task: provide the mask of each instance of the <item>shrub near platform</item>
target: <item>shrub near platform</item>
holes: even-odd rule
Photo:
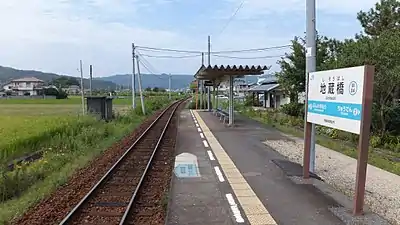
[[[283,132],[302,138],[304,137],[304,119],[299,117],[289,116],[277,110],[256,111],[250,107],[246,107],[240,111],[242,115],[274,127]],[[316,139],[316,143],[333,150],[337,151],[354,158],[357,158],[357,151],[358,135],[352,134],[339,130],[317,125],[316,130],[317,134]],[[385,149],[375,148],[374,142],[380,143],[381,140],[375,140],[380,137],[372,135],[370,139],[370,146],[369,163],[377,167],[398,175],[400,175],[400,155],[399,153],[389,149]],[[397,139],[392,142],[396,143]]]

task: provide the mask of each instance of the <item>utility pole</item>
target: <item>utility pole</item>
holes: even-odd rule
[[[84,99],[84,89],[83,84],[84,86],[83,81],[83,69],[82,60],[80,60],[80,67],[81,83],[81,96],[82,110],[82,114],[85,115]]]
[[[169,98],[171,101],[171,74],[169,74]]]
[[[203,109],[203,81],[199,81],[198,84],[199,82],[200,97],[200,105],[199,109]],[[204,65],[204,54],[202,51],[202,65]]]
[[[90,96],[92,96],[92,65],[90,65]]]
[[[133,42],[132,44],[132,60],[133,64],[132,71],[131,85],[132,95],[132,108],[134,109],[136,108],[135,95],[135,46]]]
[[[305,129],[304,133],[305,143],[304,147],[305,155],[304,157],[309,157],[309,165],[304,164],[304,170],[308,169],[311,173],[315,171],[315,124],[309,123],[307,122],[308,98],[308,88],[309,74],[316,71],[316,0],[306,0],[306,82],[306,88],[305,111]],[[304,159],[304,162],[307,162],[308,160]]]
[[[138,74],[138,82],[139,92],[141,100],[141,103],[143,115],[146,115],[145,109],[145,105],[142,91],[141,74],[140,75],[139,59],[137,55],[136,57],[137,66]]]
[[[211,111],[211,97],[210,88],[212,87],[207,87],[207,107],[208,111]],[[210,64],[210,60],[211,52],[210,54],[211,47],[210,34],[208,37],[208,66],[212,65]]]

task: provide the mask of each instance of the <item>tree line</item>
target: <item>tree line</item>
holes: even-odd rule
[[[375,65],[372,131],[375,135],[381,136],[383,141],[384,135],[400,135],[400,106],[399,102],[400,96],[400,2],[396,0],[381,0],[373,7],[368,11],[361,11],[357,13],[357,18],[361,26],[361,30],[355,34],[353,38],[343,40],[339,40],[325,36],[317,35],[316,67],[318,71],[365,65],[366,64]],[[291,102],[296,102],[298,98],[298,94],[305,91],[305,83],[306,75],[305,66],[306,62],[305,53],[305,37],[295,37],[291,42],[291,53],[287,54],[278,61],[281,71],[276,73],[279,82],[283,88],[291,98]],[[290,114],[302,114],[297,111],[302,110],[302,106],[300,106],[296,103],[292,103],[291,108],[297,110],[291,110]]]

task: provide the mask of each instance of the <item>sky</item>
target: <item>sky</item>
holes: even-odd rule
[[[182,53],[155,51],[140,47],[163,48],[207,52],[207,36],[211,36],[211,52],[280,46],[288,45],[294,36],[305,36],[305,0],[94,0],[13,0],[0,2],[0,65],[23,69],[31,69],[74,76],[79,76],[79,60],[83,60],[84,76],[88,76],[89,64],[93,65],[94,76],[99,77],[132,73],[132,42],[137,46],[136,51],[139,55],[139,59],[146,67],[140,65],[140,71],[144,73],[165,73],[194,75],[201,64],[201,55],[197,53]],[[340,39],[352,37],[362,29],[355,15],[361,10],[365,11],[374,6],[376,0],[317,0],[317,15],[316,24],[319,34]],[[280,69],[276,62],[285,52],[290,52],[290,47],[261,52],[239,53],[213,53],[210,60],[212,65],[244,64],[271,65],[271,71],[276,71]],[[165,56],[182,57],[191,56],[188,58],[156,58],[151,56]],[[265,57],[261,59],[238,59],[234,57],[244,58]],[[232,16],[239,7],[237,14]]]

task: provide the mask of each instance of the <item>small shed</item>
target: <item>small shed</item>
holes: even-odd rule
[[[105,120],[107,121],[111,120],[113,115],[112,110],[112,98],[105,96],[89,96],[91,97],[86,97],[87,101],[86,100],[87,106],[87,112],[90,114],[94,114],[99,119]]]

